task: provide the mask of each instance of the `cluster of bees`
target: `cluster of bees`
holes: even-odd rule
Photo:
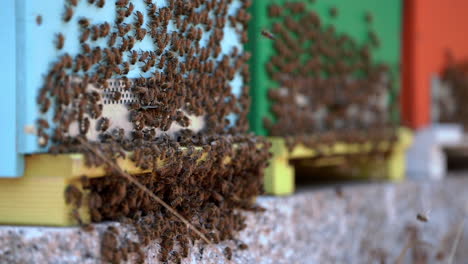
[[[80,33],[81,52],[74,57],[65,52],[51,68],[39,93],[37,100],[41,113],[53,112],[53,126],[48,124],[49,120],[42,118],[37,123],[39,143],[42,147],[50,146],[51,152],[67,152],[67,147],[59,147],[74,142],[73,138],[69,133],[71,123],[78,122],[80,135],[85,135],[92,129],[99,131],[101,141],[110,138],[118,140],[115,135],[120,135],[123,131],[108,131],[108,120],[102,116],[103,104],[103,93],[109,86],[109,82],[114,81],[121,83],[125,91],[129,91],[138,99],[128,105],[129,118],[133,125],[130,140],[152,139],[158,136],[155,130],[168,131],[174,121],[185,128],[191,124],[187,115],[204,116],[206,126],[201,133],[208,135],[246,132],[248,128],[247,113],[249,104],[248,89],[244,84],[240,96],[235,96],[229,83],[239,73],[244,82],[248,82],[250,78],[246,62],[251,56],[235,47],[227,54],[222,54],[221,41],[224,36],[224,28],[228,23],[239,32],[239,37],[243,42],[247,41],[246,28],[249,16],[245,9],[250,5],[250,1],[241,1],[243,5],[235,15],[228,16],[227,12],[232,0],[214,1],[194,1],[168,0],[167,6],[159,7],[150,0],[145,0],[146,10],[137,11],[131,1],[116,1],[116,21],[93,24],[90,18],[80,17],[77,21]],[[65,8],[63,19],[65,23],[72,23],[75,4],[70,2]],[[154,45],[151,50],[134,49],[134,46],[145,38],[150,38]],[[63,34],[58,33],[55,41],[56,49],[61,50],[67,40]],[[130,78],[126,77],[130,70],[139,70],[146,77]],[[107,39],[107,47],[96,46],[95,42],[102,39]],[[123,94],[118,91],[112,94],[112,100],[119,100]],[[229,114],[237,114],[236,124],[230,124]],[[209,35],[206,45],[202,45],[201,41],[205,34]],[[102,1],[91,1],[96,7],[101,7]],[[177,30],[168,30],[170,24],[174,24]],[[91,119],[97,120],[96,126],[91,126]]]
[[[362,46],[346,34],[338,34],[332,25],[323,25],[319,17],[315,12],[306,10],[304,2],[289,2],[282,6],[270,4],[268,13],[273,22],[271,31],[274,36],[273,46],[274,52],[266,66],[267,73],[278,87],[270,89],[268,95],[272,102],[271,109],[275,122],[265,118],[264,123],[270,135],[287,137],[294,136],[289,142],[301,142],[312,146],[316,143],[336,140],[359,141],[363,134],[369,133],[364,137],[383,138],[394,137],[393,133],[386,133],[387,129],[393,131],[390,118],[389,94],[392,88],[391,72],[386,64],[374,64],[372,57],[372,49],[380,46],[376,33],[370,30],[368,39]],[[339,15],[337,8],[331,7],[330,16],[335,17]],[[372,16],[369,12],[365,17],[367,23],[372,23]],[[305,135],[316,135],[308,140],[303,139]],[[346,138],[338,134],[345,130]]]
[[[468,97],[468,61],[455,62],[453,58],[449,58],[448,64],[442,74],[442,80],[447,86],[443,88],[449,89],[448,93],[450,97],[449,100],[440,100],[439,104],[440,114],[438,121],[443,122],[455,123],[462,124],[466,130],[468,127],[468,112],[464,106]]]
[[[78,0],[67,0],[62,17],[64,23],[76,23],[80,30],[81,51],[75,56],[62,52],[68,40],[65,34],[58,33],[52,43],[61,55],[48,72],[37,99],[42,118],[37,121],[39,144],[53,153],[83,152],[88,166],[105,165],[105,161],[80,143],[92,129],[100,135],[88,143],[111,160],[131,154],[131,159],[142,169],[151,169],[151,173],[134,176],[142,183],[187,219],[198,221],[194,224],[215,243],[234,237],[235,232],[245,227],[244,219],[236,209],[252,209],[251,198],[261,193],[263,169],[269,156],[267,143],[262,139],[246,133],[248,128],[247,115],[249,107],[249,86],[243,85],[239,95],[234,95],[230,83],[236,76],[246,84],[250,79],[247,61],[251,56],[235,46],[229,51],[223,51],[221,46],[226,26],[232,27],[243,44],[247,41],[247,23],[250,17],[246,10],[251,4],[250,0],[167,0],[166,5],[158,6],[150,0],[144,0],[146,9],[138,10],[130,0],[115,0],[115,21],[93,24],[92,19],[82,17],[74,18]],[[106,260],[117,263],[128,258],[128,254],[132,252],[144,258],[141,248],[157,238],[161,239],[160,260],[178,263],[187,256],[190,242],[200,239],[177,218],[152,200],[140,189],[120,177],[108,165],[108,176],[96,179],[83,178],[81,184],[86,193],[71,185],[65,192],[66,202],[74,207],[74,217],[81,223],[78,209],[84,205],[88,208],[93,222],[116,220],[132,224],[140,238],[139,245],[129,242],[131,250],[116,242],[117,233],[113,229],[106,233],[102,242],[102,255]],[[104,100],[118,101],[130,93],[132,100],[126,106],[130,112],[126,117],[132,125],[131,132],[111,125],[114,120],[103,115]],[[205,125],[201,131],[188,130],[191,120],[187,115],[203,116]],[[172,136],[165,133],[175,121],[184,128]],[[150,39],[154,47],[148,50],[137,49],[139,42]],[[101,8],[109,8],[104,0],[87,0],[88,4]],[[78,122],[78,135],[70,135],[70,125]],[[127,78],[131,71],[140,71],[140,78]],[[236,1],[238,9],[235,13],[228,13],[229,7]],[[230,123],[229,114],[236,114],[235,124]],[[123,90],[109,88],[117,82]],[[229,259],[233,253],[230,248],[224,252]],[[231,162],[225,163],[225,157],[231,157]],[[239,249],[246,249],[246,245],[241,243]],[[106,43],[104,48],[97,41]]]
[[[162,164],[153,172],[135,176],[144,185],[187,219],[214,243],[226,240],[233,240],[237,232],[245,227],[245,219],[240,210],[261,210],[254,205],[252,198],[262,193],[263,171],[270,154],[258,147],[259,141],[249,135],[213,138],[209,144],[198,150],[193,147],[189,147],[183,151],[172,141],[161,142],[161,146],[165,146],[166,151],[172,153],[169,159],[157,161]],[[120,221],[134,228],[139,238],[139,249],[144,248],[156,239],[160,239],[159,260],[164,262],[178,263],[189,254],[190,242],[201,239],[179,219],[156,203],[140,189],[124,179],[114,176],[89,179],[82,178],[82,186],[87,195],[81,194],[77,188],[71,187],[67,188],[67,201],[74,206],[88,206],[92,222],[111,221]],[[127,254],[122,255],[121,248],[112,240],[102,240],[102,256],[108,261],[117,263],[121,260],[126,260]],[[223,251],[228,259],[232,256],[232,248],[227,248]],[[236,249],[243,250],[248,246],[239,240]],[[142,152],[150,151],[151,145],[142,146]],[[133,245],[132,241],[122,241],[118,244]],[[240,142],[236,148],[232,148],[232,142]],[[140,258],[145,258],[137,251],[133,252]],[[206,157],[213,158],[202,158],[202,153],[207,153]],[[225,162],[228,157],[232,162]],[[110,235],[113,239],[116,235]]]

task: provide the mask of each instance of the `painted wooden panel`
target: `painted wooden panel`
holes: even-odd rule
[[[15,16],[16,7],[15,0],[5,0],[2,4],[0,11],[0,49],[2,52],[2,58],[0,61],[0,79],[2,80],[1,95],[0,112],[2,116],[0,128],[0,175],[4,177],[14,177],[23,173],[23,157],[18,153],[17,120],[17,113],[22,111],[21,105],[17,105],[17,75],[16,52],[17,48],[16,29],[17,22]]]
[[[417,129],[427,126],[430,122],[431,82],[432,78],[443,70],[447,53],[449,51],[456,60],[468,59],[468,17],[466,13],[468,9],[468,1],[460,0],[445,1],[441,0],[405,0],[404,25],[403,88],[402,95],[403,117],[405,124]]]
[[[81,46],[79,42],[80,31],[78,20],[84,17],[88,18],[92,24],[98,23],[111,22],[115,20],[115,1],[105,1],[105,6],[101,8],[91,5],[86,1],[78,1],[78,6],[74,8],[74,14],[70,22],[66,23],[62,20],[65,9],[65,0],[45,0],[41,1],[29,0],[8,0],[0,12],[2,39],[1,47],[9,51],[0,64],[5,87],[11,87],[3,96],[7,98],[6,103],[1,106],[2,112],[9,111],[2,128],[2,147],[5,143],[6,156],[2,163],[9,167],[4,169],[2,164],[0,172],[0,177],[16,175],[21,175],[21,155],[44,152],[38,145],[37,136],[33,133],[26,133],[25,128],[34,126],[37,119],[41,116],[36,102],[37,94],[44,82],[44,77],[58,57],[67,53],[73,56],[80,52]],[[224,37],[221,42],[221,54],[216,58],[219,62],[224,55],[231,53],[233,48],[237,47],[239,51],[243,50],[239,32],[227,23],[224,29]],[[240,96],[243,80],[239,72],[230,83],[234,96]],[[154,50],[154,44],[148,36],[140,42],[135,43],[134,50]],[[143,73],[138,66],[132,67],[127,75],[128,78],[147,77],[148,73]],[[55,45],[56,35],[61,32],[65,38],[63,50],[56,50]],[[241,5],[241,1],[237,0],[232,2],[228,10],[227,16],[234,15]],[[201,48],[207,45],[212,32],[204,32],[200,44]],[[145,4],[143,0],[134,0],[135,10],[146,10]],[[107,38],[102,38],[92,44],[103,48],[106,44]],[[155,0],[154,3],[160,8],[167,5],[166,0]],[[171,22],[168,28],[168,33],[177,29]],[[51,120],[52,111],[42,118]],[[235,123],[235,114],[230,115],[231,124]],[[16,114],[11,112],[18,103],[18,110]],[[36,23],[39,16],[43,20],[41,24]],[[209,15],[214,19],[215,14]]]
[[[372,51],[375,62],[383,62],[389,65],[396,81],[390,100],[395,102],[398,97],[399,89],[400,62],[401,4],[401,0],[387,1],[361,0],[352,1],[340,0],[318,0],[314,1],[296,0],[275,0],[271,1],[253,1],[251,12],[253,16],[249,30],[249,43],[247,47],[253,54],[251,61],[252,82],[251,84],[252,106],[249,118],[252,131],[260,135],[268,135],[267,130],[263,127],[263,117],[273,118],[269,111],[270,103],[267,94],[268,88],[278,86],[268,76],[265,66],[269,59],[274,53],[273,42],[261,35],[262,29],[271,30],[275,19],[268,16],[268,5],[275,3],[283,5],[289,2],[304,2],[308,10],[315,11],[324,25],[333,25],[338,33],[345,33],[356,39],[358,43],[364,42],[368,37],[369,26],[377,34],[380,41],[380,46]],[[366,13],[370,13],[373,18],[372,25],[368,25],[365,19]],[[330,15],[330,10],[334,6],[338,11],[338,16],[333,19]]]

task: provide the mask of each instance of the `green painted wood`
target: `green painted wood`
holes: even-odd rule
[[[369,0],[326,0],[306,1],[302,0],[307,5],[308,9],[316,12],[324,25],[333,25],[338,33],[346,33],[362,44],[367,39],[369,30],[373,30],[380,39],[380,47],[372,49],[375,62],[386,62],[392,70],[395,83],[390,99],[392,104],[398,104],[398,96],[400,88],[400,53],[402,0],[381,1]],[[267,97],[267,92],[270,87],[277,87],[277,84],[270,80],[264,67],[274,52],[273,41],[262,36],[260,32],[264,29],[271,30],[272,23],[276,21],[268,16],[268,6],[273,3],[283,4],[287,2],[297,2],[301,0],[272,0],[266,1],[254,1],[251,8],[252,18],[249,28],[249,44],[246,48],[253,54],[250,64],[252,76],[251,87],[252,105],[249,117],[251,130],[259,135],[269,135],[263,126],[263,117],[274,118],[269,111],[270,103]],[[330,16],[329,10],[335,6],[338,10],[338,15],[335,19]],[[368,24],[365,19],[366,12],[372,13],[373,19],[372,23]],[[394,113],[394,118],[398,120],[398,113]]]

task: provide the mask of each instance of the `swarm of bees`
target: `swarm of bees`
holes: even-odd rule
[[[107,22],[94,24],[92,19],[81,16],[73,20],[75,4],[71,0],[66,4],[62,18],[65,23],[77,23],[80,33],[81,53],[71,57],[66,51],[51,68],[39,93],[37,100],[41,113],[54,112],[54,126],[50,129],[38,127],[42,136],[41,146],[51,146],[51,152],[60,152],[63,148],[59,146],[73,144],[74,140],[69,134],[70,124],[80,123],[81,134],[86,135],[91,128],[101,132],[101,138],[112,137],[112,131],[103,130],[100,125],[97,127],[86,125],[95,123],[90,120],[100,118],[102,113],[102,93],[88,87],[106,91],[110,81],[123,83],[125,91],[130,91],[138,100],[137,104],[128,105],[131,117],[138,113],[139,118],[133,121],[135,131],[129,134],[138,136],[129,140],[139,139],[142,132],[145,138],[157,137],[151,131],[155,129],[167,131],[174,120],[184,127],[190,126],[187,115],[204,116],[206,126],[201,133],[205,135],[212,135],[245,133],[248,128],[247,116],[249,103],[248,87],[244,86],[240,96],[233,95],[230,83],[238,73],[246,83],[250,78],[246,62],[251,56],[235,47],[222,54],[221,41],[224,37],[224,27],[229,23],[231,27],[236,28],[243,42],[247,42],[246,25],[251,16],[245,11],[251,1],[245,0],[235,15],[227,15],[230,1],[200,1],[190,2],[179,0],[167,0],[168,6],[160,7],[150,1],[146,1],[146,10],[136,10],[131,1],[115,1],[116,19],[113,23]],[[155,44],[153,50],[134,49],[135,44],[149,38]],[[63,50],[65,43],[65,36],[61,33],[57,33],[55,41],[56,50]],[[125,76],[132,70],[139,71],[146,76],[130,79]],[[105,38],[108,47],[99,47],[95,42]],[[201,45],[202,36],[211,32],[206,45]],[[228,114],[236,114],[236,124],[230,124]],[[172,20],[178,29],[171,32],[167,29]],[[89,1],[98,7],[105,1]],[[111,98],[118,101],[120,95],[116,93]],[[216,19],[209,18],[211,13],[217,13]]]
[[[88,143],[111,160],[126,156],[126,152],[133,152],[130,158],[142,169],[151,169],[151,173],[136,176],[145,186],[188,219],[199,219],[193,225],[211,235],[210,239],[215,242],[233,238],[236,231],[245,227],[244,218],[236,209],[252,209],[251,198],[261,193],[263,169],[269,156],[267,142],[260,138],[245,134],[248,128],[247,115],[249,104],[248,86],[244,85],[239,97],[233,95],[230,83],[238,74],[246,84],[250,78],[247,63],[251,56],[236,47],[222,54],[221,41],[224,37],[224,27],[229,24],[236,29],[242,43],[247,41],[246,26],[251,16],[245,11],[251,4],[251,0],[241,0],[236,13],[227,15],[231,0],[167,0],[165,6],[158,6],[150,0],[145,0],[146,9],[138,11],[130,0],[115,0],[115,21],[95,24],[91,18],[83,17],[75,11],[78,1],[66,0],[62,20],[66,23],[75,23],[79,30],[80,53],[72,56],[64,52],[65,36],[58,32],[53,44],[61,54],[48,73],[37,99],[40,111],[45,116],[37,121],[39,143],[53,153],[82,152],[88,166],[105,165],[105,161],[80,143],[92,129],[99,133],[98,141]],[[118,241],[118,232],[112,228],[105,233],[102,240],[101,253],[106,261],[117,263],[128,258],[128,254],[136,253],[141,261],[145,257],[142,248],[158,237],[161,241],[160,260],[178,263],[188,255],[190,242],[200,239],[178,219],[162,208],[140,189],[119,177],[109,167],[109,176],[96,179],[82,178],[81,184],[86,193],[73,186],[67,188],[64,195],[67,203],[74,207],[72,216],[81,224],[78,209],[84,205],[88,208],[92,221],[118,220],[134,226],[140,238],[139,243]],[[135,100],[127,105],[132,129],[129,134],[122,128],[111,128],[112,120],[102,115],[104,99],[117,101],[129,92]],[[199,133],[188,129],[190,121],[187,115],[204,116],[205,126]],[[167,131],[174,121],[184,128],[173,137],[155,131]],[[154,49],[144,50],[133,47],[138,43],[149,38],[154,44]],[[110,81],[123,84],[124,90],[109,91]],[[78,136],[70,136],[69,129],[72,123],[78,123]],[[102,8],[106,4],[104,0],[87,0],[89,4]],[[126,74],[135,69],[142,74],[137,78],[128,78]],[[227,116],[236,113],[236,121],[232,125]],[[202,46],[200,40],[209,33],[207,44]],[[106,47],[95,45],[97,40],[105,40]],[[49,111],[53,112],[51,121],[44,118]],[[225,165],[224,159],[229,156],[234,162]],[[168,30],[171,23],[177,30]],[[267,147],[257,149],[259,143]],[[234,142],[242,147],[233,148]],[[201,160],[202,153],[208,154]],[[248,248],[243,243],[241,249]],[[179,247],[174,246],[175,239]]]
[[[468,111],[464,108],[465,100],[468,96],[468,61],[465,60],[458,62],[448,53],[448,60],[447,65],[442,74],[442,80],[447,86],[449,96],[445,98],[441,98],[436,102],[437,106],[440,110],[439,122],[456,123],[463,125],[465,131],[468,127]]]
[[[313,148],[318,144],[333,143],[338,139],[350,142],[367,141],[396,140],[396,130],[391,118],[392,107],[388,103],[387,97],[392,89],[391,71],[387,65],[373,63],[372,50],[380,45],[376,32],[370,31],[367,43],[360,44],[347,34],[337,33],[332,25],[325,26],[314,11],[308,11],[304,2],[289,2],[283,5],[270,4],[268,13],[272,21],[271,36],[267,31],[261,32],[265,37],[274,36],[275,41],[271,43],[275,52],[265,67],[268,76],[277,84],[269,90],[268,96],[272,102],[270,110],[276,121],[265,118],[264,125],[270,135],[286,137],[289,148],[293,148],[296,144],[301,143]],[[332,17],[338,16],[338,9],[334,6],[329,10]],[[371,23],[370,13],[365,18]]]
[[[139,151],[134,152],[133,157],[140,166],[151,156],[144,153],[158,153],[159,157],[171,157],[171,159],[154,161],[162,163],[155,172],[134,176],[143,184],[188,219],[198,219],[191,223],[204,232],[213,243],[235,238],[235,233],[245,228],[244,217],[237,209],[257,210],[250,198],[260,194],[263,180],[261,175],[270,154],[256,147],[257,141],[248,136],[236,136],[231,138],[223,137],[207,139],[207,144],[203,144],[203,148],[197,150],[192,146],[181,152],[177,142],[167,137],[161,139],[157,145],[147,144],[139,147]],[[89,194],[87,201],[93,222],[116,220],[127,222],[134,227],[138,235],[141,249],[156,239],[161,239],[160,262],[170,261],[176,264],[189,255],[190,241],[199,240],[198,236],[189,229],[177,218],[152,200],[147,195],[130,183],[117,176],[105,176],[107,177],[89,179],[89,183],[84,188]],[[111,245],[105,247],[104,257],[111,261],[120,247]],[[228,157],[239,161],[225,164],[224,160]],[[226,249],[225,254],[227,258],[232,257],[232,249]],[[238,148],[232,150],[231,141],[240,143]],[[213,159],[201,159],[203,153],[207,153]],[[240,243],[239,250],[247,250],[247,245]],[[254,155],[245,155],[250,152]]]

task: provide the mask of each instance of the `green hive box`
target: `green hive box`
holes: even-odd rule
[[[380,45],[372,50],[373,61],[380,63],[386,63],[390,68],[394,83],[390,98],[390,104],[398,104],[398,100],[400,73],[400,50],[401,28],[401,17],[402,5],[400,0],[385,1],[365,0],[357,0],[353,1],[343,0],[292,1],[288,0],[270,0],[268,1],[254,1],[251,8],[252,18],[249,28],[249,41],[248,48],[252,53],[251,65],[252,78],[251,85],[252,105],[249,118],[251,130],[260,135],[269,135],[263,124],[263,117],[274,119],[269,110],[271,103],[267,95],[269,87],[278,87],[277,83],[270,79],[265,66],[274,52],[274,41],[261,35],[263,30],[267,30],[271,32],[273,23],[282,18],[274,18],[269,16],[268,8],[272,4],[284,5],[293,2],[302,2],[306,4],[306,9],[317,13],[323,25],[333,25],[337,33],[346,33],[358,43],[362,43],[369,38],[369,30],[374,31],[379,39]],[[338,14],[334,18],[330,13],[331,8],[336,8]],[[372,14],[372,23],[366,22],[366,14]],[[392,118],[397,119],[397,114],[393,113]]]

